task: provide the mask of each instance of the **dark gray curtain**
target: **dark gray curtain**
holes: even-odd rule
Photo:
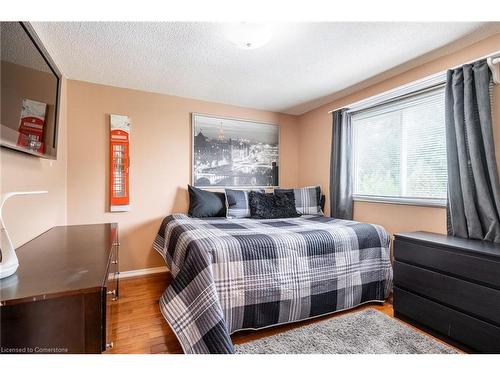
[[[485,59],[456,69],[448,71],[446,86],[446,132],[448,175],[448,204],[447,208],[448,226],[448,233],[454,236],[500,242],[500,190],[493,138],[490,93],[490,71]]]
[[[352,175],[353,171],[352,166],[352,129],[350,116],[345,108],[333,112],[332,143],[330,173],[330,215],[336,218],[352,220],[353,214],[352,183],[353,180]]]

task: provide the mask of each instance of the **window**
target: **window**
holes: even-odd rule
[[[368,109],[352,113],[354,160],[354,197],[360,199],[390,201],[417,204],[431,204],[442,205],[446,203],[447,185],[447,172],[445,138],[444,89],[440,88],[420,93]]]

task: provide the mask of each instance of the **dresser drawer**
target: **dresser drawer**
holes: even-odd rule
[[[435,247],[422,243],[413,242],[396,237],[394,244],[394,256],[397,261],[408,263],[440,271],[488,286],[495,288],[500,289],[500,263],[498,259],[490,258],[480,254],[474,254],[474,252],[463,252],[443,247]]]
[[[488,321],[495,324],[500,325],[500,290],[495,289],[483,286],[449,276],[418,267],[396,261],[394,265],[394,282],[395,286],[408,290],[425,297],[438,301],[443,304],[460,310],[466,313]]]
[[[114,280],[109,280],[110,282],[104,290],[105,292],[103,295],[103,316],[104,324],[102,330],[102,346],[101,351],[105,351],[109,349],[113,348],[112,335],[112,319],[114,307],[114,302],[116,299],[116,290],[115,288],[116,284]]]
[[[394,307],[395,315],[408,318],[421,324],[474,350],[485,353],[500,353],[500,327],[485,322],[437,303],[396,287],[394,289]]]
[[[112,247],[109,260],[106,286],[104,290],[105,292],[103,298],[103,306],[104,326],[102,331],[103,335],[102,342],[102,351],[104,351],[113,348],[112,335],[112,329],[111,325],[114,306],[114,302],[119,298],[119,268],[118,255],[119,247],[116,242]]]
[[[116,243],[112,248],[108,273],[108,281],[107,286],[109,290],[111,285],[115,292],[114,298],[117,299],[119,295],[119,247]]]

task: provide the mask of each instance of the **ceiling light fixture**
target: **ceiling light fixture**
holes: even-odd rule
[[[227,25],[226,38],[235,45],[243,49],[255,49],[263,46],[271,40],[272,36],[272,28],[270,24],[240,22],[242,23],[233,23]]]

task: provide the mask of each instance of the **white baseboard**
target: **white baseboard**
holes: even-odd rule
[[[168,267],[164,266],[160,267],[148,268],[143,269],[133,270],[120,272],[118,277],[121,279],[126,278],[141,276],[153,274],[169,272],[169,271]]]

